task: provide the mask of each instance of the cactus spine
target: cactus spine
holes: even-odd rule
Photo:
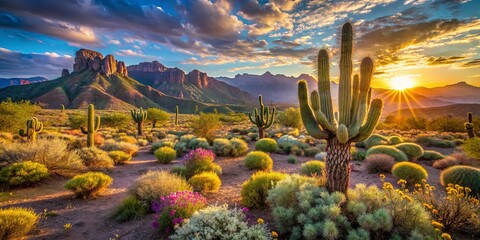
[[[259,95],[259,100],[260,108],[255,108],[253,116],[250,112],[249,114],[249,118],[252,123],[256,125],[258,129],[259,139],[262,139],[264,136],[264,130],[267,129],[272,126],[274,119],[276,109],[274,106],[270,114],[269,107],[264,106],[261,95]]]
[[[27,137],[31,140],[29,141],[35,142],[37,137],[37,134],[41,132],[43,129],[43,123],[42,123],[35,117],[34,117],[26,121],[26,130],[25,132],[22,128],[19,132],[19,135],[23,137]]]
[[[465,128],[468,134],[468,137],[471,139],[475,137],[474,128],[473,120],[473,116],[471,112],[470,111],[467,115],[468,120],[465,124]]]
[[[176,106],[175,113],[175,126],[178,126],[178,120],[179,108],[180,107]]]
[[[329,70],[329,59],[327,51],[323,49],[318,52],[318,91],[313,91],[309,97],[306,81],[300,81],[298,85],[298,95],[302,120],[307,131],[314,138],[327,140],[326,174],[327,178],[327,187],[330,192],[338,191],[346,193],[349,185],[350,165],[350,149],[351,143],[365,140],[370,136],[377,124],[381,114],[383,103],[379,98],[370,102],[371,90],[370,86],[373,70],[373,61],[368,57],[363,59],[360,66],[360,76],[356,75],[352,78],[352,65],[353,33],[351,23],[345,23],[342,29],[339,84],[339,111],[334,113],[330,89]]]
[[[100,126],[100,117],[98,116],[94,117],[95,113],[94,106],[93,104],[89,104],[88,108],[87,123],[87,130],[83,127],[81,127],[81,129],[82,133],[87,135],[87,147],[91,148],[94,147],[94,134],[96,133]]]
[[[143,134],[143,123],[147,118],[147,111],[144,111],[143,108],[139,108],[141,109],[131,109],[131,115],[133,119],[137,124],[137,132],[138,136],[142,136]]]

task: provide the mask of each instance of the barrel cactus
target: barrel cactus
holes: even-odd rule
[[[465,123],[465,128],[468,134],[468,136],[470,139],[475,137],[474,128],[473,120],[473,116],[471,112],[470,111],[467,115],[468,122]]]
[[[264,131],[272,126],[274,119],[276,109],[274,106],[270,114],[269,107],[265,107],[263,103],[262,97],[263,96],[259,95],[259,100],[260,108],[255,108],[253,116],[250,112],[249,114],[249,118],[252,123],[256,125],[258,129],[259,139],[262,139],[264,136]]]
[[[95,113],[94,106],[93,104],[89,104],[88,108],[87,123],[87,128],[81,127],[81,129],[82,133],[87,135],[87,147],[91,148],[94,147],[94,134],[96,133],[100,126],[100,117],[98,116],[94,117]]]
[[[26,121],[26,130],[25,132],[22,128],[19,132],[19,135],[23,137],[27,137],[31,140],[29,141],[35,142],[37,137],[37,134],[41,132],[43,129],[43,123],[42,123],[35,117],[34,117]]]
[[[137,132],[138,136],[144,135],[143,134],[143,123],[147,118],[147,111],[144,111],[143,108],[139,108],[141,109],[131,109],[131,114],[132,118],[137,124]]]
[[[368,57],[363,59],[360,65],[360,76],[356,75],[352,78],[352,66],[353,32],[351,23],[345,23],[342,28],[339,85],[339,112],[334,114],[330,89],[329,68],[329,59],[327,51],[323,49],[318,52],[318,91],[313,91],[309,97],[307,83],[303,80],[298,83],[298,95],[302,119],[307,132],[314,138],[327,140],[326,174],[327,178],[327,189],[331,192],[337,191],[346,193],[349,185],[351,152],[350,153],[351,143],[363,141],[371,135],[377,124],[381,114],[383,103],[379,98],[370,102],[371,92],[370,84],[373,72],[373,60]]]

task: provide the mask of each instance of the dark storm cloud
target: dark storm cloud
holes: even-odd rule
[[[464,58],[466,57],[456,56],[452,56],[450,57],[429,57],[427,60],[427,64],[430,65],[437,65],[452,64],[458,62],[458,60],[466,59]]]

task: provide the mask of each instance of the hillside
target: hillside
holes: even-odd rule
[[[429,88],[423,87],[417,87],[408,90],[414,93],[426,96],[432,99],[442,100],[444,101],[456,103],[480,103],[480,87],[475,87],[477,86],[470,85],[465,82],[459,82],[457,83],[440,87]]]
[[[256,98],[252,95],[226,83],[209,76],[206,73],[194,70],[187,74],[182,70],[178,68],[168,68],[156,61],[151,62],[143,62],[137,65],[131,65],[127,67],[129,76],[146,85],[149,85],[165,94],[184,99],[189,99],[207,103],[238,104],[243,104],[252,103]]]
[[[423,117],[428,119],[443,116],[450,116],[455,117],[466,118],[468,112],[472,112],[476,116],[480,116],[480,104],[452,104],[452,105],[437,107],[425,108],[403,109],[399,111],[394,112],[390,113],[394,115],[400,114],[401,116],[410,117],[414,114],[419,117]]]
[[[22,78],[0,78],[0,88],[6,87],[9,86],[21,85],[25,85],[33,83],[46,81],[49,80],[43,77],[39,76],[38,77]]]

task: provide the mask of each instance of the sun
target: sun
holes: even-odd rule
[[[390,84],[391,88],[395,90],[402,91],[415,86],[415,81],[409,76],[395,76],[397,77],[393,77],[390,81]]]

